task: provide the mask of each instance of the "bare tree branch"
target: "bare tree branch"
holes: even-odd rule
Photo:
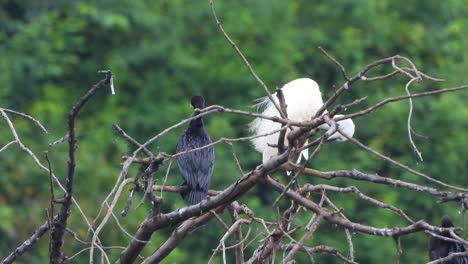
[[[350,264],[356,264],[358,263],[351,260],[350,260],[345,257],[334,248],[328,246],[320,245],[321,246],[316,246],[311,248],[307,247],[302,247],[298,250],[310,254],[323,253],[335,255],[338,258],[344,262]],[[293,245],[287,244],[289,245],[282,245],[277,249],[284,251],[290,251]]]
[[[356,223],[347,220],[336,214],[331,213],[323,209],[315,203],[290,190],[286,190],[285,195],[299,204],[312,211],[323,216],[327,220],[331,223],[347,228],[351,230],[377,236],[392,237],[400,236],[424,230],[428,230],[436,232],[441,232],[442,228],[435,227],[428,224],[422,220],[415,222],[415,223],[405,227],[391,228],[377,228]],[[287,187],[269,178],[267,178],[262,181],[277,191],[280,192],[284,191]]]
[[[248,69],[250,73],[254,78],[261,86],[273,105],[274,105],[281,117],[285,118],[286,117],[281,108],[278,104],[273,98],[268,88],[264,83],[257,75],[243,54],[234,42],[225,31],[222,25],[217,16],[216,11],[214,5],[214,0],[210,0],[210,4],[213,17],[219,29],[222,33],[226,39],[234,49]]]
[[[459,253],[452,253],[447,256],[448,257],[440,258],[440,259],[429,262],[426,264],[435,264],[450,263],[451,260],[455,260],[454,259],[468,256],[468,252],[461,252]]]
[[[82,97],[79,100],[68,114],[68,129],[69,137],[68,141],[69,145],[69,149],[68,153],[69,157],[68,164],[68,170],[65,187],[65,191],[66,191],[62,200],[62,206],[60,211],[52,223],[51,229],[50,250],[50,262],[54,264],[60,264],[64,262],[65,256],[61,251],[61,247],[63,243],[63,237],[65,228],[67,225],[67,221],[70,214],[70,207],[72,203],[73,184],[75,173],[75,156],[76,148],[75,125],[75,120],[79,112],[84,105],[98,89],[108,85],[113,74],[109,71],[106,74],[106,78],[100,81],[96,84]]]
[[[41,237],[49,230],[49,226],[48,222],[46,222],[37,229],[32,235],[13,251],[4,259],[2,260],[1,264],[8,264],[12,263],[20,256],[31,248],[34,244],[38,242]]]
[[[171,236],[150,256],[142,263],[148,264],[151,263],[159,263],[171,252],[172,252],[183,239],[197,228],[207,223],[214,215],[210,211],[198,217],[188,220],[184,222],[172,232]],[[214,210],[220,212],[224,209],[224,205],[218,208]]]
[[[40,121],[39,121],[35,118],[34,117],[24,113],[16,111],[10,109],[0,108],[1,111],[3,111],[11,113],[27,119],[30,120],[38,126],[44,133],[49,134],[49,133],[46,128],[42,125]]]

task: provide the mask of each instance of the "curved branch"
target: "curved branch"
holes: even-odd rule
[[[316,213],[321,215],[329,222],[351,230],[376,236],[393,237],[401,236],[423,230],[433,231],[439,233],[443,230],[452,230],[449,228],[440,228],[430,225],[422,220],[416,222],[408,226],[392,228],[378,228],[364,225],[347,220],[337,214],[328,212],[328,211],[322,208],[317,204],[303,197],[299,194],[290,190],[286,190],[285,195],[302,206]],[[282,192],[287,188],[285,186],[275,181],[269,177],[261,181],[280,193]]]

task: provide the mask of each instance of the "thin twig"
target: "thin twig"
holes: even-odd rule
[[[113,124],[112,127],[118,136],[122,137],[124,139],[128,142],[137,147],[141,147],[141,144],[126,133],[119,125],[115,124]],[[147,156],[153,156],[153,153],[145,147],[143,147],[142,150]]]
[[[349,78],[343,65],[340,63],[329,54],[323,48],[319,46],[318,49],[329,59],[338,66],[341,71],[343,76],[346,80],[346,81],[350,81],[350,78]]]
[[[301,238],[298,242],[293,244],[294,245],[289,252],[287,256],[283,258],[282,263],[286,263],[292,260],[297,251],[304,247],[305,241],[311,238],[318,227],[323,218],[323,216],[315,214],[314,214],[309,222],[306,226],[305,228],[306,232]],[[322,192],[322,197],[319,203],[319,206],[323,206],[322,205],[325,200],[325,192]]]
[[[41,130],[47,134],[49,134],[49,133],[46,128],[42,125],[40,121],[39,121],[33,117],[27,114],[21,112],[15,111],[10,109],[0,108],[0,110],[14,114],[30,120],[34,122]]]
[[[379,153],[371,148],[365,145],[356,139],[342,134],[345,137],[350,141],[361,148],[374,155],[381,159],[394,165],[415,175],[423,178],[433,183],[435,183],[445,187],[460,191],[467,192],[468,192],[468,189],[463,188],[447,184],[439,180],[433,178],[423,173],[417,171],[408,166],[398,162],[392,159],[391,158]]]
[[[225,38],[233,48],[239,56],[248,69],[250,73],[263,89],[267,96],[280,114],[280,116],[284,118],[286,117],[281,108],[278,104],[274,99],[268,88],[264,83],[257,75],[243,54],[234,42],[225,31],[222,25],[217,16],[216,11],[214,5],[214,0],[210,0],[210,4],[213,17],[220,31],[221,31]]]
[[[395,260],[395,264],[399,264],[400,262],[400,260],[402,252],[401,242],[400,237],[395,237],[396,249]]]
[[[240,163],[234,148],[234,144],[233,146],[232,142],[226,142],[226,144],[228,144],[231,148],[231,150],[233,157],[234,160],[237,168],[239,171],[240,175],[244,175],[245,174]]]
[[[277,97],[278,97],[281,109],[283,112],[285,116],[283,117],[288,118],[287,110],[287,106],[282,89],[277,89]],[[279,155],[285,151],[285,144],[284,146],[285,137],[287,129],[283,129],[279,134],[277,143],[278,147],[277,146]],[[286,127],[286,124],[282,124],[282,128]]]
[[[421,153],[415,144],[413,140],[412,135],[411,119],[413,111],[413,101],[411,97],[409,99],[408,97],[409,107],[407,122],[407,128],[408,136],[410,143],[421,162],[423,161],[422,155]],[[405,90],[408,96],[412,95],[411,94],[409,90],[409,86],[410,86],[412,82],[420,80],[417,78],[412,78],[405,86]]]
[[[0,153],[6,149],[10,146],[17,143],[17,142],[18,141],[15,140],[11,141],[4,146],[0,149]]]
[[[54,215],[54,205],[55,199],[54,192],[53,179],[52,175],[53,173],[50,161],[48,156],[48,152],[46,150],[44,153],[48,165],[49,173],[49,178],[50,196],[50,216],[53,217]],[[53,220],[54,219],[49,219],[49,223],[51,223]]]
[[[321,246],[316,246],[311,248],[307,247],[300,248],[300,251],[305,252],[309,254],[324,253],[335,255],[338,258],[345,263],[350,264],[356,264],[358,263],[351,260],[349,260],[340,253],[334,248],[328,246],[320,245]],[[285,251],[289,251],[290,249],[293,245],[287,244],[289,245],[282,245],[277,248],[280,250]]]
[[[302,188],[302,191],[307,192],[319,192],[328,191],[344,193],[353,193],[359,198],[370,203],[375,206],[380,208],[387,209],[394,212],[410,223],[416,222],[413,220],[400,209],[391,205],[385,203],[373,198],[366,195],[353,186],[344,188],[321,184],[317,185],[313,185],[307,184]]]

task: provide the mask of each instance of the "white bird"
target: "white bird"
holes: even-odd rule
[[[307,78],[301,78],[292,81],[284,85],[282,89],[287,107],[286,111],[289,119],[300,122],[310,120],[323,105],[321,93],[318,85],[314,80]],[[251,140],[256,150],[262,154],[262,160],[264,164],[267,161],[278,154],[278,149],[269,145],[278,145],[279,132],[266,136],[258,137]],[[249,124],[250,131],[255,135],[260,135],[270,133],[281,128],[281,124],[273,121],[261,118],[257,118]],[[260,98],[256,107],[265,109],[261,114],[265,116],[280,116],[277,110],[268,97]],[[350,137],[354,136],[355,126],[351,119],[346,119],[337,122],[340,132]],[[328,141],[336,140],[337,141],[347,141],[345,137],[337,131],[329,137]],[[301,153],[306,160],[308,157],[308,148]],[[292,130],[288,129],[286,133],[284,145],[287,147],[288,143],[286,139],[288,134]],[[323,124],[318,128],[328,130],[329,124]],[[275,102],[279,103],[276,92],[272,96]],[[302,158],[300,154],[298,161]],[[340,117],[340,115],[335,115],[335,117]]]

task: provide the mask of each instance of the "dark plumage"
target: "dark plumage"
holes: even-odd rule
[[[178,165],[181,174],[184,180],[183,185],[187,185],[189,187],[189,191],[183,195],[188,205],[196,204],[207,197],[208,190],[210,185],[210,180],[212,175],[214,162],[214,150],[213,145],[205,148],[191,152],[183,154],[177,157]],[[180,137],[177,143],[176,150],[177,153],[192,149],[199,148],[212,142],[210,138],[204,130],[202,117],[197,118],[192,120],[186,130]],[[204,108],[204,98],[201,96],[194,96],[191,101],[192,107],[200,109]],[[195,116],[199,114],[196,112]]]
[[[431,261],[446,257],[450,254],[453,253],[465,252],[465,248],[462,244],[443,240],[439,238],[435,237],[431,237],[429,243],[429,257],[430,261]],[[446,263],[451,264],[468,264],[468,257],[457,257]],[[444,215],[441,220],[441,227],[452,227],[454,226],[450,217]],[[441,234],[445,237],[452,238],[448,232]]]

